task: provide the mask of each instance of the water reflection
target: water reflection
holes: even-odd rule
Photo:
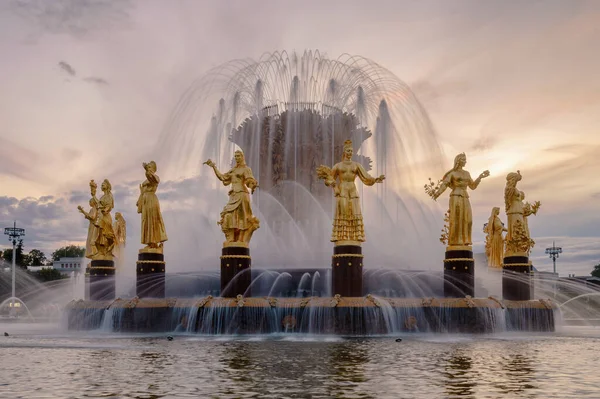
[[[535,362],[531,357],[531,353],[528,351],[526,352],[512,353],[502,358],[501,366],[504,373],[504,381],[503,381],[494,385],[499,389],[499,391],[505,394],[522,394],[538,388],[535,382],[535,370],[534,366]]]
[[[476,385],[476,372],[473,368],[473,359],[461,351],[455,351],[445,362],[443,374],[445,378],[444,380],[446,392],[450,398],[457,397],[474,397],[474,389]]]
[[[369,358],[365,342],[358,340],[338,343],[334,344],[329,347],[329,357],[327,362],[330,366],[332,371],[331,379],[332,383],[329,388],[328,393],[331,397],[347,397],[349,396],[361,398],[375,398],[368,393],[364,392],[360,388],[360,384],[368,382],[368,379],[365,373],[365,365],[369,362]]]
[[[222,383],[219,393],[225,397],[238,397],[241,390],[248,396],[254,395],[277,398],[284,397],[337,397],[376,398],[373,394],[362,391],[361,385],[367,387],[369,379],[363,366],[369,362],[367,343],[357,343],[353,340],[333,343],[329,342],[289,342],[285,341],[271,342],[266,346],[264,342],[232,341],[223,343],[219,355],[220,367],[216,370]]]
[[[390,339],[351,339],[295,336],[255,337],[212,337],[178,336],[172,341],[159,337],[92,336],[44,337],[40,336],[20,337],[14,334],[0,341],[0,374],[7,377],[0,382],[0,397],[50,397],[75,399],[83,397],[172,398],[327,398],[427,399],[432,398],[512,398],[559,399],[570,397],[598,399],[596,368],[600,349],[600,332],[593,336],[577,337],[552,336],[528,337],[446,337],[442,338],[412,335],[400,342]]]

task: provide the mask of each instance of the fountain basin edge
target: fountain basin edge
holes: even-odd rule
[[[487,333],[503,331],[525,331],[550,332],[555,330],[555,319],[559,311],[557,306],[549,300],[511,301],[492,298],[382,298],[369,295],[365,297],[338,297],[276,298],[271,297],[227,298],[216,297],[190,298],[141,299],[137,298],[102,301],[81,300],[73,301],[66,306],[68,330],[85,330],[102,329],[114,332],[181,332],[205,334],[244,334],[301,333],[345,335],[380,335],[409,332],[466,333]]]

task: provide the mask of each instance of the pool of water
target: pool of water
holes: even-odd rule
[[[288,335],[229,337],[214,337],[191,335],[174,335],[171,341],[164,335],[127,335],[96,332],[70,333],[52,324],[0,323],[0,398],[295,398],[600,398],[597,370],[600,361],[600,327],[563,327],[559,332],[550,334],[452,335],[401,335],[402,342],[396,342],[397,337],[355,338]]]

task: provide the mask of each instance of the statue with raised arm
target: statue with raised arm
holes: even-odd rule
[[[97,253],[93,259],[97,259],[112,260],[113,256],[113,249],[115,245],[115,235],[113,230],[113,226],[111,212],[114,207],[114,199],[111,191],[112,187],[109,181],[106,178],[101,185],[101,190],[103,191],[103,195],[98,202],[98,216],[95,222],[95,225],[98,229],[98,234],[95,243]]]
[[[116,211],[115,216],[115,220],[113,225],[113,229],[115,236],[115,240],[114,255],[118,258],[122,258],[123,250],[126,244],[126,222],[121,213]]]
[[[487,259],[488,267],[493,268],[502,268],[504,249],[504,241],[503,232],[507,231],[499,217],[500,209],[499,207],[493,207],[489,220],[484,229],[484,233],[486,233],[485,247],[485,251]]]
[[[237,150],[234,155],[235,165],[232,169],[225,173],[220,172],[213,161],[209,159],[204,163],[213,169],[216,176],[225,186],[232,185],[229,194],[229,200],[223,209],[220,215],[220,221],[216,223],[220,225],[225,237],[224,247],[231,246],[248,246],[250,240],[254,231],[259,227],[259,220],[253,215],[251,207],[250,196],[259,185],[253,175],[251,168],[246,165],[244,155],[241,150]]]
[[[325,185],[333,189],[335,197],[335,210],[331,240],[338,245],[360,245],[360,243],[365,241],[365,237],[363,220],[358,192],[355,182],[357,177],[366,185],[371,186],[377,183],[382,183],[386,176],[373,177],[369,175],[362,165],[352,160],[353,152],[352,140],[345,140],[343,150],[343,157],[342,161],[334,165],[332,169],[326,166],[322,165],[317,168],[317,174],[320,179],[324,180]]]
[[[168,240],[162,216],[158,199],[156,195],[156,191],[160,181],[159,177],[156,175],[157,167],[154,161],[142,164],[145,171],[146,180],[140,184],[140,194],[136,204],[137,208],[137,212],[141,214],[141,243],[147,245],[139,252],[155,252],[162,253],[163,243]]]
[[[508,224],[508,232],[506,236],[506,249],[505,256],[528,256],[531,249],[535,243],[531,238],[528,226],[527,217],[531,215],[535,215],[542,204],[538,201],[532,203],[524,202],[525,194],[517,188],[517,184],[522,178],[520,171],[509,173],[506,178],[506,183],[504,196],[505,198],[505,206]]]
[[[95,244],[96,239],[98,234],[98,229],[95,224],[95,222],[98,216],[98,200],[96,197],[97,188],[97,184],[92,179],[89,184],[90,188],[91,197],[89,201],[90,211],[86,212],[81,206],[78,206],[78,209],[84,216],[89,222],[88,232],[87,237],[86,244],[85,257],[92,259],[96,255],[97,251]]]
[[[467,161],[465,153],[462,153],[455,156],[453,168],[446,173],[436,187],[430,178],[430,184],[425,185],[425,190],[435,201],[448,187],[452,190],[450,194],[449,209],[448,247],[472,246],[472,212],[467,189],[476,190],[482,179],[489,176],[489,171],[485,171],[480,174],[477,179],[473,180],[469,172],[463,169]]]

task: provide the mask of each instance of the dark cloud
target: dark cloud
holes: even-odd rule
[[[481,135],[475,142],[471,148],[472,151],[478,152],[482,152],[490,150],[497,142],[497,138],[491,135]]]
[[[90,197],[90,194],[82,191],[75,191],[70,194],[68,201],[72,204],[81,204],[79,205],[87,204]]]
[[[0,223],[7,225],[16,220],[18,226],[24,228],[26,232],[24,239],[26,251],[35,248],[41,249],[48,253],[67,242],[76,242],[81,240],[76,213],[71,211],[68,203],[63,199],[46,196],[38,198],[27,198],[19,199],[12,197],[0,196]]]
[[[58,64],[58,65],[62,71],[66,73],[70,76],[74,76],[76,75],[76,71],[75,70],[71,65],[64,61],[60,61]]]
[[[128,0],[13,0],[9,3],[11,11],[28,22],[41,34],[65,34],[80,38],[99,31],[122,28],[129,25],[130,13],[133,7],[133,2]]]
[[[0,170],[0,175],[12,176],[28,180],[38,181],[44,178],[43,173],[40,173],[37,166],[40,155],[36,152],[17,144],[10,140],[0,137],[0,159],[2,159],[2,167]]]
[[[91,76],[93,77],[87,77],[83,79],[85,82],[92,83],[100,85],[106,85],[110,84],[104,79],[99,77],[95,77]]]

